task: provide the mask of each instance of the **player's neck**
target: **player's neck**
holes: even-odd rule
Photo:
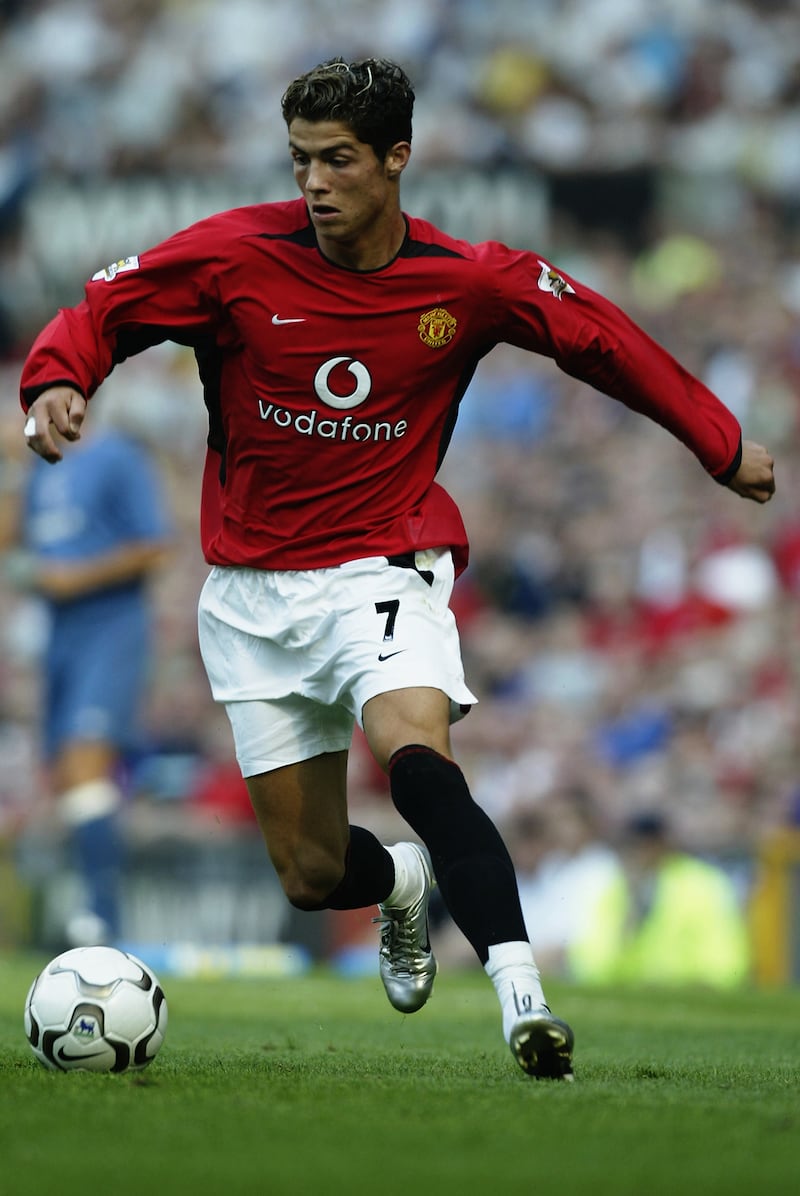
[[[399,208],[391,217],[372,226],[350,240],[329,238],[317,229],[317,238],[321,252],[334,264],[350,270],[363,272],[377,270],[389,264],[398,255],[406,236],[406,222]]]

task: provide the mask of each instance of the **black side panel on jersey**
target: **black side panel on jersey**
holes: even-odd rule
[[[457,420],[461,402],[468,387],[481,360],[489,350],[491,346],[475,356],[464,371],[458,380],[443,428],[437,456],[437,470],[441,466],[450,443]]]
[[[158,325],[138,325],[132,328],[122,328],[117,334],[112,354],[112,359],[115,366],[128,358],[136,355],[151,347],[176,338],[172,329]]]
[[[150,347],[170,341],[194,349],[195,357],[209,419],[208,445],[221,455],[221,476],[225,468],[225,439],[221,420],[220,385],[222,358],[213,336],[206,333],[187,330],[183,333],[178,329],[156,325],[141,325],[131,329],[123,329],[118,333],[112,356],[114,366]],[[224,483],[224,475],[219,479]]]
[[[208,413],[209,427],[206,445],[220,455],[219,481],[221,486],[225,484],[226,476],[226,442],[221,413],[221,391],[222,355],[212,336],[205,336],[197,340],[193,346],[199,375],[203,388],[204,402]]]
[[[112,354],[112,361],[115,366],[128,358],[167,341],[194,349],[199,365],[201,354],[203,357],[219,353],[213,336],[206,332],[179,329],[157,325],[139,325],[130,329],[123,328],[118,332]]]

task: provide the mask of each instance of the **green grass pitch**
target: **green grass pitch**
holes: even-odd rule
[[[52,1193],[64,1196],[216,1195],[427,1196],[456,1194],[594,1196],[780,1196],[800,1190],[800,990],[729,994],[589,991],[548,983],[551,1005],[576,1029],[575,1084],[533,1082],[518,1072],[502,1040],[494,991],[481,973],[439,977],[433,998],[423,1011],[406,1018],[390,1009],[376,978],[344,979],[319,970],[298,979],[164,980],[171,1018],[164,1048],[149,1070],[119,1076],[49,1073],[31,1055],[21,1027],[25,992],[42,961],[0,955],[0,1192],[5,1196]]]

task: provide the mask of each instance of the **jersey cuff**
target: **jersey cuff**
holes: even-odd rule
[[[732,460],[726,469],[721,473],[717,475],[712,475],[720,485],[727,486],[738,470],[741,464],[742,458],[742,442],[741,437],[735,454]]]

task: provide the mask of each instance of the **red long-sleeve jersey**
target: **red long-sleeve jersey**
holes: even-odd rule
[[[117,362],[165,339],[191,345],[195,350],[210,421],[201,513],[202,546],[208,562],[274,569],[313,569],[368,555],[394,555],[420,548],[451,545],[459,571],[467,560],[467,538],[457,506],[435,479],[450,438],[461,398],[481,358],[502,341],[551,357],[563,370],[663,425],[688,447],[715,478],[725,482],[738,466],[742,438],[737,420],[716,397],[609,301],[554,269],[546,259],[496,243],[472,244],[450,238],[425,221],[407,217],[407,235],[397,256],[382,269],[361,273],[335,266],[320,253],[303,199],[237,209],[205,219],[140,255],[116,263],[92,277],[79,306],[62,310],[37,338],[22,372],[21,395],[24,408],[49,385],[69,384],[90,398]]]

